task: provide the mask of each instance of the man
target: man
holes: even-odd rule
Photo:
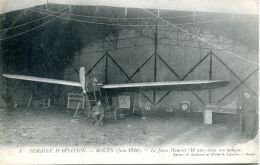
[[[254,137],[254,136],[257,131],[257,114],[256,112],[257,108],[257,104],[255,99],[251,97],[249,93],[247,92],[243,92],[242,99],[241,97],[240,104],[239,108],[241,112],[240,116],[241,115],[240,121],[241,123],[241,127],[243,135],[250,139]]]
[[[92,109],[92,115],[94,119],[94,120],[93,124],[98,125],[103,125],[104,113],[104,107],[102,105],[100,100],[98,100],[97,105],[95,105]]]

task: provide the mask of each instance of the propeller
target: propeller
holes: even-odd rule
[[[80,67],[79,72],[79,76],[81,87],[83,91],[83,94],[86,94],[86,87],[85,72],[85,68],[84,67]]]

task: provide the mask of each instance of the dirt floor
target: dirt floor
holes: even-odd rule
[[[71,145],[75,146],[80,145],[88,145],[92,146],[103,145],[111,145],[115,146],[122,145],[140,145],[144,146],[169,144],[180,145],[190,144],[217,145],[233,144],[245,142],[245,139],[241,135],[239,127],[239,117],[235,115],[215,115],[213,119],[214,125],[204,125],[202,115],[201,113],[180,114],[174,113],[162,113],[158,112],[145,114],[145,118],[140,116],[131,117],[127,117],[123,119],[116,120],[110,119],[106,119],[103,126],[98,126],[91,124],[92,120],[80,115],[77,120],[73,120],[73,111],[52,109],[29,109],[21,108],[7,112],[0,110],[0,146],[14,146],[43,145]]]

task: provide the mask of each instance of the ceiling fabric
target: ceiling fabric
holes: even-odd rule
[[[35,6],[42,5],[47,3],[52,4],[74,5],[89,6],[108,6],[113,7],[134,8],[138,8],[166,10],[185,11],[211,12],[223,13],[246,14],[258,14],[258,6],[259,8],[258,0],[18,0],[0,0],[0,14],[13,11],[27,8]]]

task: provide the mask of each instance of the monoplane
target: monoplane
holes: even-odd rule
[[[145,91],[184,91],[205,90],[219,88],[226,86],[230,82],[223,80],[190,80],[188,81],[174,81],[152,82],[129,83],[113,84],[104,84],[96,82],[97,90],[100,94],[101,97],[115,96],[127,92],[135,92],[137,93]],[[4,77],[12,79],[24,80],[31,81],[47,83],[58,84],[68,86],[72,86],[81,88],[83,94],[87,94],[91,90],[89,87],[93,88],[93,83],[86,82],[85,72],[85,68],[81,67],[79,70],[79,81],[71,81],[54,79],[38,77],[22,75],[8,74],[3,74]]]

